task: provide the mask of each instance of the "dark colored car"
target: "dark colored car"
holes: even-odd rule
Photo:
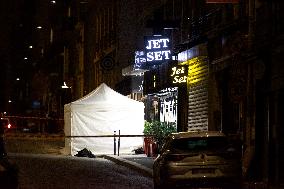
[[[163,147],[162,147],[160,155],[155,160],[153,166],[153,170],[154,188],[172,188],[182,186],[180,187],[195,188],[205,187],[222,188],[241,188],[241,178],[242,174],[241,163],[241,145],[237,142],[233,142],[225,135],[219,132],[183,132],[179,133],[171,134],[167,139]]]
[[[18,172],[16,166],[10,162],[7,157],[4,157],[0,158],[0,188],[3,189],[14,189],[18,188]]]
[[[4,142],[4,136],[5,130],[7,127],[9,123],[8,119],[4,118],[1,117],[0,120],[0,158],[4,157],[5,155],[6,157],[6,154]]]
[[[13,189],[18,187],[18,173],[17,169],[15,165],[9,161],[7,154],[5,150],[4,137],[4,132],[5,128],[7,125],[7,120],[5,119],[0,119],[0,188],[7,189]]]
[[[11,124],[9,119],[7,118],[5,118],[1,117],[0,120],[0,124],[2,128],[1,127],[2,131],[4,128],[4,130],[9,129],[11,128]]]

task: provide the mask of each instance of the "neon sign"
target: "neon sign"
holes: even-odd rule
[[[172,123],[177,122],[177,98],[175,97],[177,94],[178,93],[174,93],[170,94],[163,96],[160,97],[160,121],[163,122]]]
[[[182,65],[177,65],[179,66],[175,66],[171,68],[170,75],[171,80],[172,84],[179,84],[186,83],[187,81],[187,77],[188,73],[187,68],[185,65],[181,66]]]
[[[143,64],[147,63],[146,62],[146,59],[144,51],[135,51],[135,58],[134,69],[138,69],[142,68]]]
[[[153,63],[153,65],[160,63],[164,62],[162,61],[170,60],[171,58],[171,52],[170,47],[171,47],[169,38],[161,36],[151,36],[149,37],[145,37],[145,47],[146,59],[147,63]]]

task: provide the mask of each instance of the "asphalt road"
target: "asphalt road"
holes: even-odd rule
[[[153,188],[153,183],[151,178],[143,176],[138,172],[103,158],[86,158],[56,155],[38,154],[27,154],[9,153],[9,156],[12,162],[16,164],[19,170],[19,189],[77,189],[86,188],[107,189],[111,188],[126,189],[142,189]]]

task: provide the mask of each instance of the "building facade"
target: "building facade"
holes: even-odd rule
[[[21,18],[14,18],[18,23],[16,30],[32,33],[34,44],[29,46],[29,38],[23,41],[24,45],[16,48],[18,40],[13,41],[11,52],[18,55],[23,52],[22,57],[5,57],[5,59],[20,63],[13,66],[20,71],[26,64],[23,80],[24,84],[15,83],[13,90],[1,91],[8,99],[10,95],[25,106],[22,111],[27,110],[41,116],[55,112],[62,117],[64,104],[80,98],[89,93],[103,82],[117,91],[134,99],[144,101],[145,105],[145,120],[158,120],[164,122],[176,122],[178,131],[215,130],[240,137],[243,142],[243,168],[245,178],[264,181],[279,186],[284,177],[283,169],[284,163],[283,141],[281,137],[283,133],[283,109],[282,104],[284,93],[284,72],[282,64],[284,19],[283,4],[280,0],[236,0],[232,1],[196,0],[119,0],[91,1],[78,0],[74,1],[31,1],[32,14],[26,15],[23,20],[30,20],[36,30],[29,30],[26,25],[20,25]],[[145,45],[145,38],[154,35],[168,36],[170,42],[171,58],[149,67],[149,60],[139,59],[146,67],[136,67],[137,60],[143,51],[150,53]],[[183,70],[187,75],[181,75],[176,70]],[[12,104],[1,103],[6,109]],[[9,78],[5,77],[5,85],[8,86]],[[32,60],[28,65],[26,58]],[[5,63],[5,67],[12,66]],[[25,56],[27,51],[30,56]]]
[[[282,132],[283,122],[281,115],[284,111],[280,106],[283,93],[283,71],[280,55],[283,50],[282,40],[283,36],[283,15],[281,11],[283,3],[276,1],[251,1],[217,2],[195,1],[168,1],[157,10],[160,14],[160,24],[164,20],[170,19],[179,21],[178,30],[171,30],[173,51],[177,57],[186,52],[187,56],[183,64],[189,67],[187,86],[178,88],[179,94],[177,100],[177,106],[183,107],[181,111],[177,107],[178,131],[199,130],[218,130],[230,135],[236,135],[240,137],[244,145],[243,152],[244,156],[243,165],[244,174],[247,179],[258,180],[277,185],[281,184],[283,162],[280,137]],[[164,87],[170,86],[163,71],[166,67],[170,68],[171,62],[167,62],[145,73],[144,78],[144,95],[151,97],[149,105],[150,119],[160,119],[159,115],[164,110],[161,95]],[[160,29],[153,27],[153,34]],[[160,32],[165,33],[165,26]],[[260,166],[262,171],[255,171]]]

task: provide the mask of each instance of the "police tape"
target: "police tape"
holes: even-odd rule
[[[64,140],[65,138],[65,136],[61,134],[41,134],[25,133],[16,133],[10,132],[12,133],[7,132],[9,133],[4,133],[4,138],[7,139],[30,139],[35,140],[33,139],[42,140]]]
[[[30,116],[10,116],[7,115],[3,116],[0,117],[7,118],[24,119],[28,119],[43,120],[53,120],[64,121],[64,119],[62,118],[44,117]]]

